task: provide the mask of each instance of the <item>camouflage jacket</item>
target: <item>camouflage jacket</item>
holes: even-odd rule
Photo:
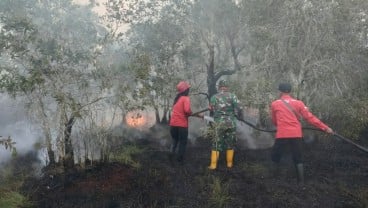
[[[235,127],[236,125],[236,117],[235,117],[240,110],[240,103],[236,95],[230,92],[222,91],[221,91],[210,98],[210,108],[212,112],[213,110],[214,116],[214,121],[221,124],[224,124],[229,127]]]

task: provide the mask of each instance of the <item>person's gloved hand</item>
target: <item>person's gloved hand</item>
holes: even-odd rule
[[[214,122],[214,118],[210,116],[204,116],[204,120],[208,122]]]
[[[198,116],[196,117],[202,118],[203,120],[204,116],[204,113],[200,113],[196,115]]]
[[[330,134],[334,134],[334,132],[329,126],[325,131]]]

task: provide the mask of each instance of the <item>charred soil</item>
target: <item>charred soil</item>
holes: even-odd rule
[[[54,168],[45,169],[42,178],[29,179],[23,186],[23,191],[35,203],[35,207],[46,208],[109,208],[132,207],[178,207],[182,208],[207,207],[296,207],[300,208],[323,207],[348,207],[361,208],[368,207],[368,154],[356,149],[348,144],[330,138],[317,140],[309,144],[305,144],[304,150],[306,182],[304,186],[297,185],[295,171],[289,155],[285,155],[281,164],[281,170],[276,177],[271,167],[270,149],[252,150],[244,148],[235,151],[235,163],[232,169],[226,168],[224,154],[221,154],[218,167],[215,171],[208,170],[210,145],[206,139],[199,138],[195,145],[188,143],[185,162],[179,163],[153,139],[142,139],[136,144],[146,149],[143,153],[133,156],[140,163],[140,167],[136,168],[119,163],[113,163],[99,164],[67,174],[59,172]]]

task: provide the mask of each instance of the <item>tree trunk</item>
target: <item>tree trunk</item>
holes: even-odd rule
[[[157,107],[154,108],[155,110],[156,125],[157,124],[161,123],[160,122],[160,116],[159,111]]]
[[[48,153],[49,164],[47,165],[54,165],[56,163],[54,151],[52,149],[52,145],[51,140],[52,140],[50,131],[44,126],[43,129],[46,141],[47,155]]]
[[[69,170],[74,168],[74,156],[73,147],[70,135],[71,137],[72,128],[76,117],[72,116],[65,125],[64,135],[65,147],[65,155],[63,163],[64,165],[65,170]]]
[[[47,152],[49,161],[49,164],[47,165],[53,165],[56,163],[54,151],[52,149],[52,138],[49,125],[46,119],[47,119],[47,115],[45,112],[44,104],[41,98],[41,97],[37,96],[41,113],[42,125],[43,133],[45,137],[46,143]]]
[[[207,77],[208,95],[210,99],[214,94],[216,94],[217,93],[216,84],[217,81],[215,77],[214,64],[215,66],[214,62],[215,56],[214,58],[215,53],[214,50],[214,46],[212,45],[208,47],[209,51],[209,63],[207,66]]]
[[[161,120],[161,124],[168,124],[169,121],[167,116],[168,114],[169,109],[165,107],[163,111],[163,116]]]

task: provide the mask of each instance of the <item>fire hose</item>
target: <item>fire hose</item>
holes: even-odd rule
[[[368,153],[368,148],[365,147],[354,142],[350,139],[344,137],[334,132],[332,135],[348,143],[365,152]],[[250,122],[247,121],[241,118],[236,117],[238,121],[240,121],[256,130],[266,132],[276,132],[276,129],[263,129],[258,127]],[[302,127],[303,130],[310,130],[324,132],[323,130],[317,128],[307,127]],[[203,109],[203,110],[193,113],[192,116],[195,116],[199,114],[210,110],[208,109]],[[206,116],[208,121],[213,122],[213,119],[212,117]],[[211,117],[212,119],[210,119]]]

